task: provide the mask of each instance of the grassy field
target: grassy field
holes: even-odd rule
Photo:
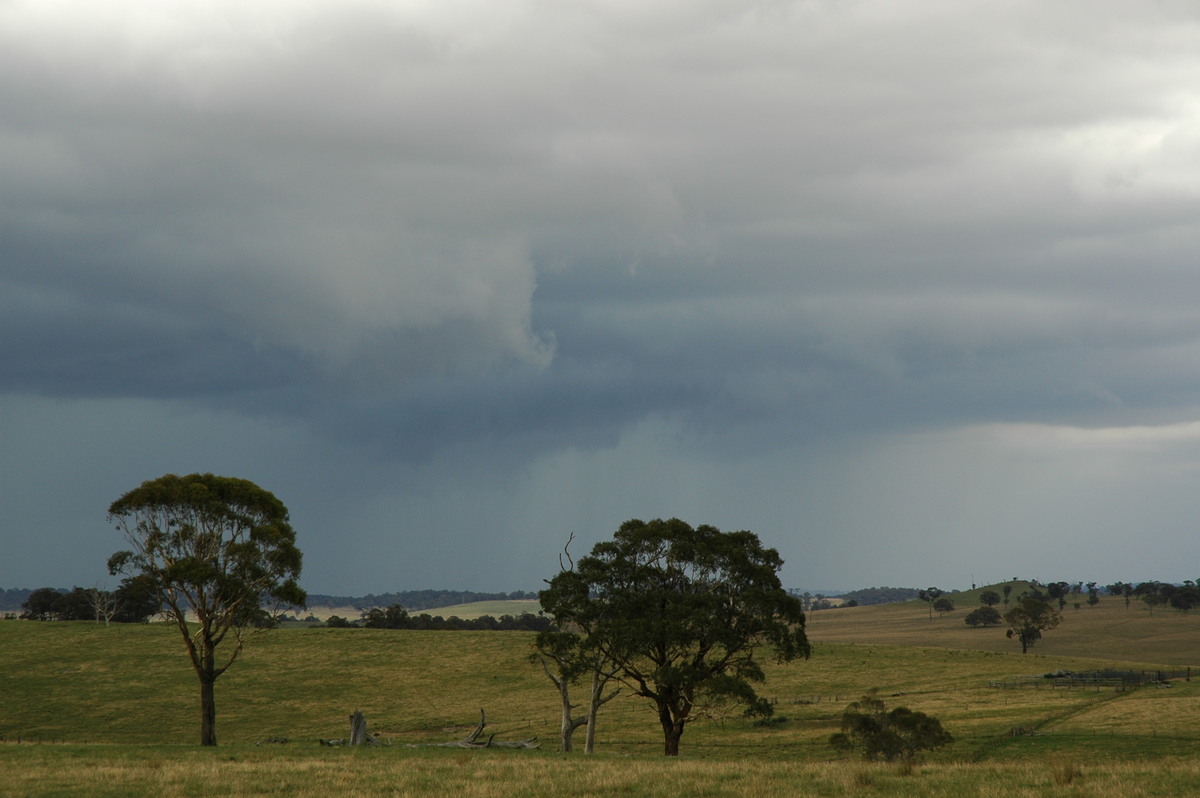
[[[961,621],[970,605],[931,622],[923,603],[825,611],[813,616],[814,656],[808,661],[770,668],[761,692],[775,700],[777,722],[763,726],[735,715],[706,719],[688,727],[679,761],[661,758],[661,735],[645,701],[621,697],[601,713],[596,757],[557,754],[557,695],[529,657],[532,635],[524,633],[298,629],[274,631],[253,640],[241,660],[217,683],[219,749],[199,749],[197,686],[176,631],[161,626],[99,626],[88,623],[0,622],[0,795],[459,795],[806,796],[810,795],[1153,796],[1200,794],[1200,680],[1132,691],[989,688],[988,681],[1065,669],[1195,665],[1196,619],[1174,612],[1146,610],[1108,598],[1099,606],[1074,610],[1026,656],[999,629],[972,630]],[[889,702],[936,715],[957,740],[912,769],[839,758],[826,743],[847,703],[873,687]],[[411,746],[459,739],[475,724],[481,707],[502,741],[538,735],[545,745],[537,751],[447,749]],[[325,748],[316,740],[348,735],[348,714],[359,708],[390,746],[371,749]],[[288,737],[287,745],[254,745],[269,737]],[[1036,735],[1008,736],[1014,726],[1036,730]],[[1099,657],[1094,635],[1108,641]]]
[[[412,616],[424,614],[446,618],[454,616],[464,619],[474,619],[487,615],[497,618],[507,614],[515,617],[525,613],[537,614],[540,609],[540,604],[535,598],[524,600],[511,600],[481,601],[422,610],[409,611]]]

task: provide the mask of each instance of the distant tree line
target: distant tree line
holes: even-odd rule
[[[160,607],[152,589],[136,577],[124,579],[115,591],[107,591],[96,588],[88,589],[76,587],[69,591],[47,587],[26,591],[27,595],[20,606],[22,611],[19,617],[26,620],[57,621],[93,620],[106,623],[145,623],[159,611]]]
[[[1133,597],[1143,601],[1152,614],[1155,607],[1164,606],[1185,612],[1200,606],[1200,584],[1193,580],[1186,580],[1181,584],[1176,584],[1153,581],[1148,581],[1135,584],[1131,583],[1117,582],[1106,587],[1110,594],[1123,597],[1128,608]]]
[[[544,616],[526,613],[515,616],[505,614],[498,618],[488,615],[473,619],[465,619],[454,616],[447,618],[425,614],[411,615],[397,603],[384,608],[376,607],[363,612],[360,621],[356,622],[337,616],[330,616],[325,625],[337,628],[358,627],[381,629],[509,631],[545,631],[553,628],[552,622]]]

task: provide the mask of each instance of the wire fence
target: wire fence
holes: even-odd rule
[[[1058,671],[1036,676],[1022,676],[999,680],[989,680],[988,687],[998,689],[1096,690],[1109,689],[1120,692],[1147,685],[1169,686],[1172,680],[1191,681],[1192,671],[1191,667],[1184,669],[1170,669],[1114,671],[1116,670],[1081,672]]]

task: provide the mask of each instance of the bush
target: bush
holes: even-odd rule
[[[1002,617],[999,611],[990,606],[984,606],[974,610],[965,617],[965,623],[973,627],[999,625],[1002,621]]]
[[[852,704],[843,713],[841,731],[831,736],[830,743],[835,749],[846,752],[858,751],[866,759],[911,760],[917,752],[941,747],[953,741],[953,737],[943,729],[938,720],[923,713],[899,706],[888,712],[883,701],[878,698],[874,690]]]

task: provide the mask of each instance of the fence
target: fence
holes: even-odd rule
[[[1120,692],[1149,684],[1169,685],[1170,681],[1176,679],[1191,680],[1192,672],[1190,667],[1185,669],[1164,670],[1096,671],[1080,673],[1060,671],[1037,676],[1023,676],[1000,680],[989,680],[989,687],[999,689],[1017,689],[1026,688],[1060,690],[1091,690],[1111,689]]]

